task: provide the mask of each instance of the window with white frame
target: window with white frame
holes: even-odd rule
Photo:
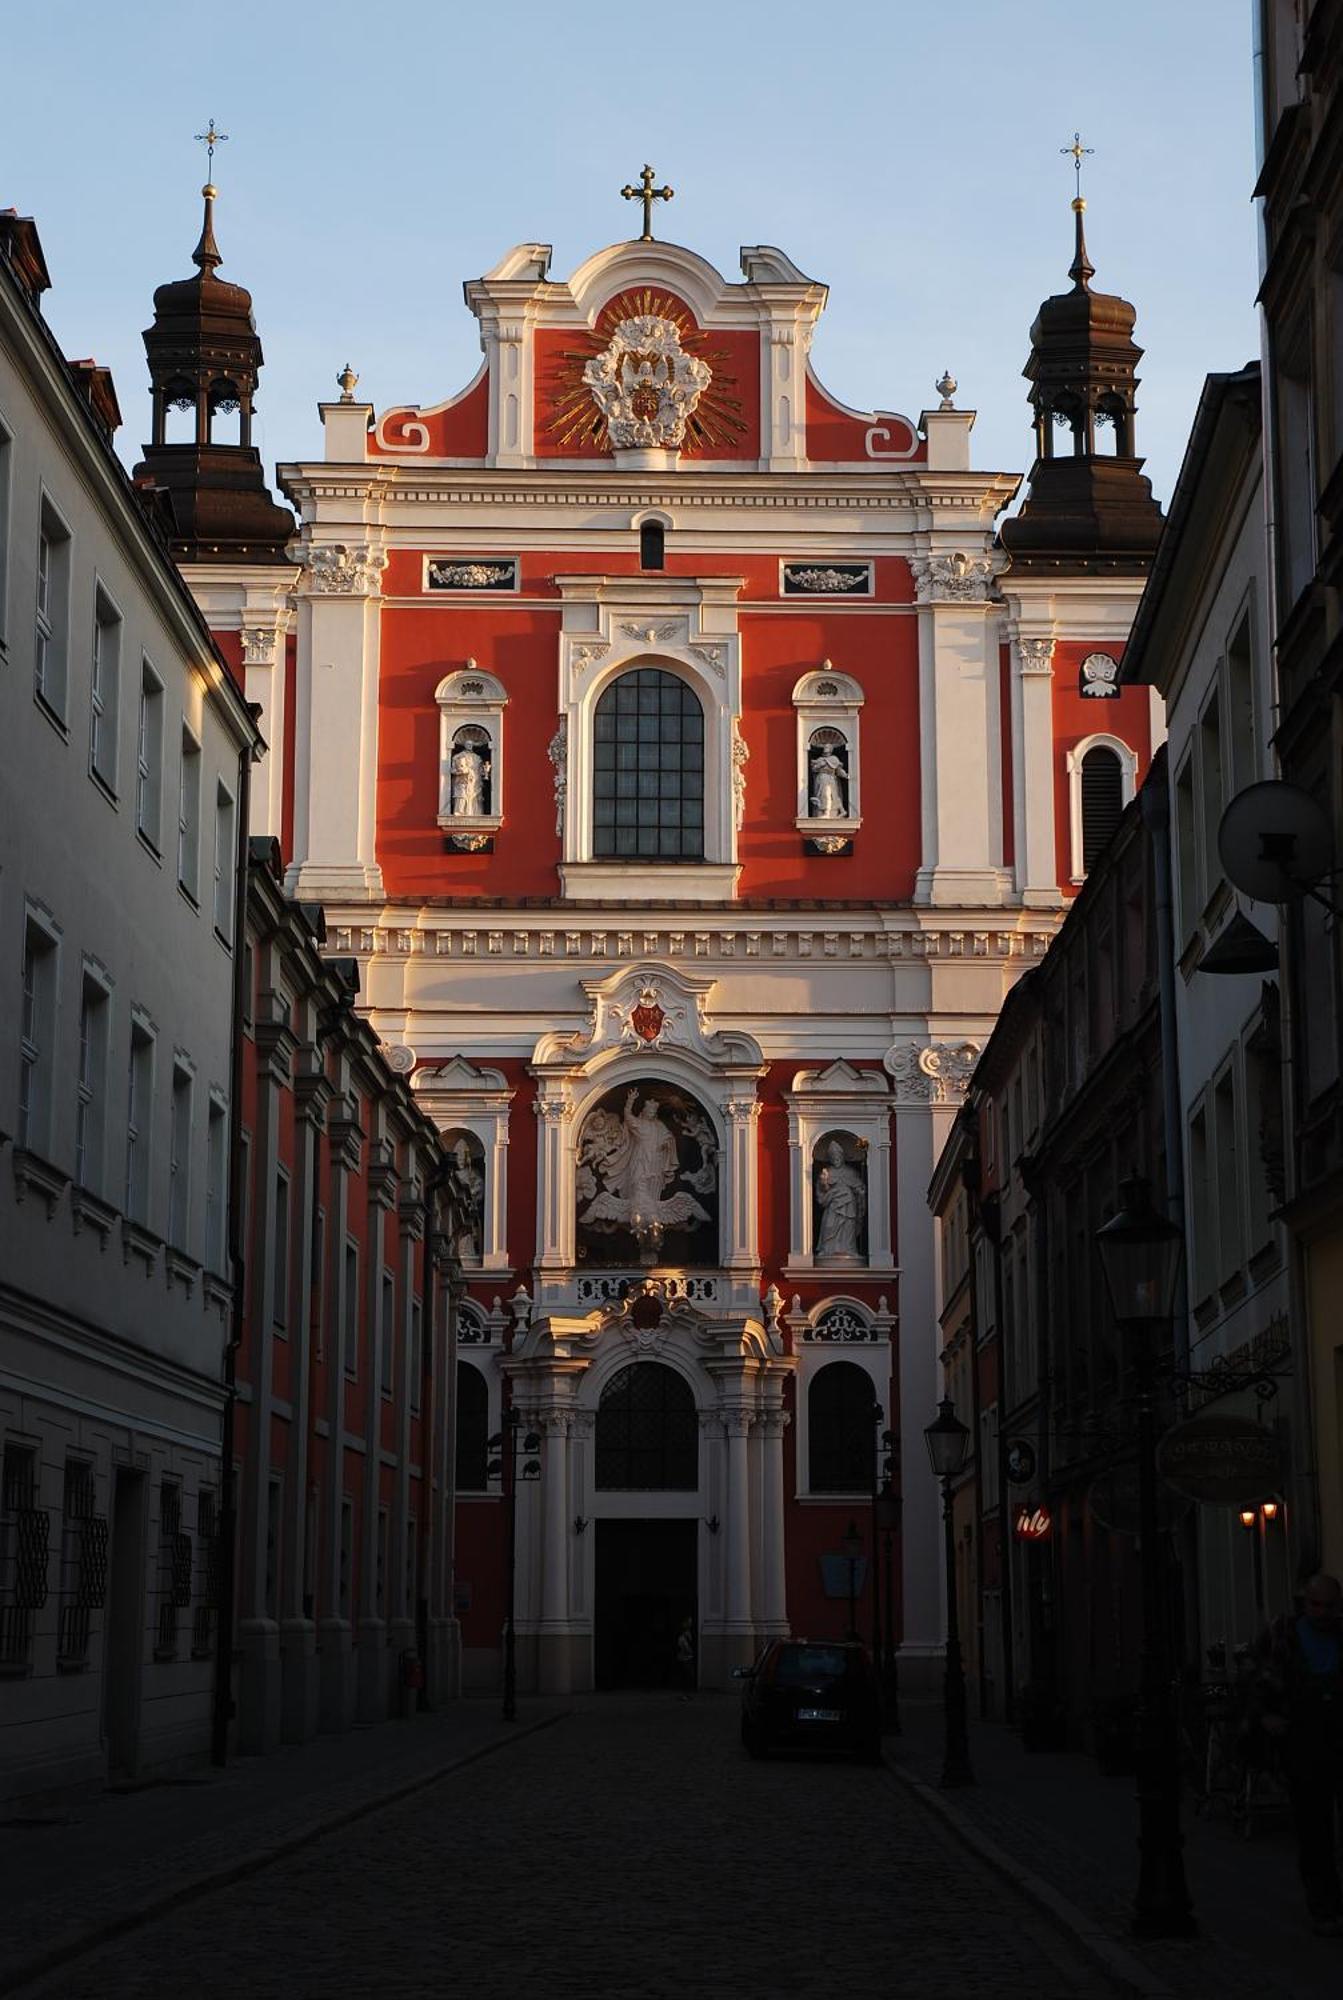
[[[1215,689],[1200,715],[1197,736],[1197,763],[1203,891],[1206,904],[1223,877],[1217,842],[1224,802],[1222,709],[1219,689]]]
[[[655,666],[638,666],[618,675],[598,698],[593,717],[593,853],[596,860],[701,861],[705,854],[705,720],[698,694],[679,675]]]
[[[50,1148],[58,997],[58,933],[51,921],[30,908],[25,918],[20,1015],[20,1067],[17,1141],[20,1147],[42,1155]]]
[[[1137,755],[1129,746],[1113,735],[1093,735],[1082,740],[1066,753],[1070,800],[1072,881],[1081,882],[1107,846],[1136,789]]]
[[[797,781],[796,828],[809,836],[807,844],[814,853],[845,853],[861,824],[859,721],[864,698],[859,682],[825,662],[822,667],[803,676],[793,688],[792,699],[796,717]]]
[[[121,641],[123,628],[120,613],[100,582],[95,588],[90,691],[90,772],[111,797],[116,795]]]
[[[127,1094],[127,1114],[123,1200],[124,1212],[131,1221],[142,1225],[147,1223],[151,1150],[155,1040],[152,1029],[141,1017],[134,1017],[131,1024]]]
[[[835,1361],[822,1366],[811,1378],[808,1389],[808,1483],[811,1493],[869,1494],[874,1490],[878,1436],[877,1405],[868,1371],[851,1362]]]
[[[231,945],[234,920],[234,892],[236,875],[235,832],[235,804],[232,792],[220,779],[216,787],[214,861],[214,927],[216,934],[225,945]]]
[[[1252,606],[1247,603],[1228,643],[1226,665],[1232,788],[1237,792],[1255,782],[1259,774],[1259,738],[1256,725],[1255,676]]]
[[[177,869],[179,885],[194,904],[198,900],[199,878],[199,851],[201,788],[201,745],[184,722],[182,729],[179,776]]]
[[[1237,1075],[1234,1055],[1215,1079],[1212,1100],[1213,1129],[1212,1140],[1216,1174],[1217,1237],[1218,1253],[1217,1281],[1223,1285],[1240,1270],[1245,1260],[1245,1234],[1242,1169],[1245,1151],[1240,1142]]]
[[[111,1010],[109,989],[103,979],[86,964],[82,976],[76,1104],[75,1185],[95,1194],[103,1193],[109,1031]]]
[[[205,1260],[207,1269],[217,1275],[225,1273],[227,1256],[227,1188],[228,1158],[227,1154],[228,1114],[226,1100],[217,1091],[212,1091],[209,1098],[207,1125],[206,1170]]]
[[[503,822],[504,782],[504,744],[503,717],[508,697],[499,679],[469,660],[464,668],[448,675],[438,684],[435,697],[440,717],[439,744],[440,773],[438,823],[448,837],[449,848],[469,852],[484,849]]]
[[[159,851],[162,781],[164,685],[152,664],[146,657],[142,662],[137,737],[136,825],[138,833],[156,855]]]
[[[61,723],[65,722],[68,674],[70,595],[72,541],[70,531],[45,492],[40,502],[36,584],[34,676],[35,693],[46,710]]]

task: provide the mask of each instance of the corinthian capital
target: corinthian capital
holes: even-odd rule
[[[380,592],[380,577],[387,564],[387,554],[366,544],[352,545],[337,543],[328,545],[311,544],[301,551],[304,574],[299,590],[315,595],[377,596]]]
[[[949,553],[910,557],[910,565],[914,578],[919,602],[983,602],[989,597],[995,571],[993,559],[986,555],[969,555],[961,550]]]

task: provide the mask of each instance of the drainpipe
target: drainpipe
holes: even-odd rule
[[[237,1503],[234,1464],[236,1421],[236,1362],[243,1335],[246,1247],[241,1226],[244,1209],[242,1123],[244,1069],[244,1024],[247,1006],[247,925],[251,765],[264,749],[259,737],[240,748],[235,843],[235,885],[233,919],[233,978],[230,1061],[228,1247],[232,1294],[228,1335],[223,1352],[224,1403],[221,1426],[220,1509],[218,1527],[218,1601],[211,1730],[211,1761],[220,1768],[227,1764],[229,1728],[234,1712],[232,1681],[237,1520]],[[255,724],[260,722],[260,704],[246,704]]]

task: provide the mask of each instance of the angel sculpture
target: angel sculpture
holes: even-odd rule
[[[604,1183],[578,1219],[587,1226],[629,1226],[638,1244],[642,1264],[656,1264],[666,1229],[710,1222],[709,1214],[689,1192],[665,1193],[680,1172],[676,1141],[654,1098],[646,1096],[636,1114],[637,1087],[627,1092],[620,1121],[611,1113],[597,1113],[580,1145],[580,1177],[598,1175]],[[613,1144],[612,1125],[620,1131],[619,1142]],[[607,1121],[595,1134],[597,1117]]]

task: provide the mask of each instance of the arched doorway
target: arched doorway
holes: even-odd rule
[[[666,1687],[677,1684],[676,1638],[686,1620],[696,1632],[698,1514],[648,1512],[652,1495],[674,1509],[677,1495],[698,1495],[699,1424],[693,1392],[677,1370],[647,1359],[623,1367],[606,1383],[598,1407],[595,1432],[594,1491],[603,1512],[595,1521],[594,1677],[597,1688]],[[617,1511],[623,1494],[640,1513],[623,1516]]]

